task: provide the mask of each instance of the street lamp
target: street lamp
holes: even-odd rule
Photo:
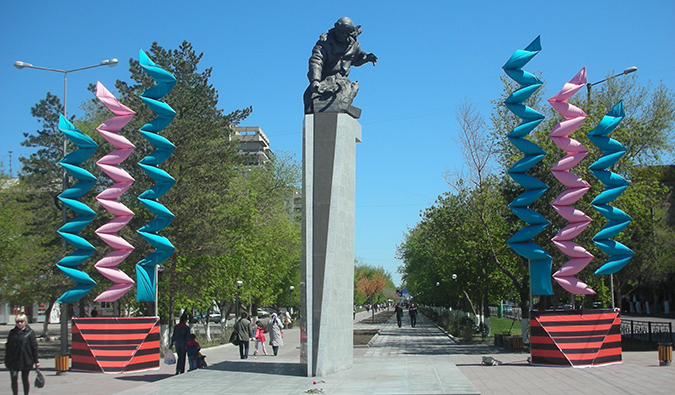
[[[159,318],[158,309],[158,294],[159,278],[159,274],[163,272],[165,270],[165,266],[160,264],[159,265],[155,265],[155,316]]]
[[[457,282],[458,277],[457,274],[453,273],[451,277],[452,279],[456,284],[457,295],[456,304],[457,309],[459,309],[459,291],[458,280]],[[455,312],[457,324],[457,333],[459,334],[460,327],[459,326],[459,314]]]
[[[591,95],[591,88],[594,86],[614,78],[629,74],[638,71],[638,67],[633,66],[623,70],[623,72],[606,78],[600,81],[593,83],[587,83],[587,105],[590,111]],[[615,305],[615,299],[613,283],[613,274],[610,274],[610,281],[611,303],[611,308],[614,309]],[[572,295],[572,304],[574,309],[574,295]]]
[[[590,105],[591,95],[591,88],[594,86],[614,78],[632,73],[637,71],[638,69],[637,67],[633,66],[622,70],[624,71],[620,73],[606,78],[600,81],[593,83],[588,83],[586,84],[587,90],[587,104]]]
[[[440,284],[441,283],[437,281],[435,285],[436,285],[436,295],[434,299],[438,298]]]
[[[235,320],[236,320],[240,313],[240,290],[243,285],[243,281],[239,280],[238,279],[235,283],[235,284],[237,288],[236,299],[236,305]]]
[[[115,58],[102,60],[99,64],[75,69],[65,70],[35,66],[30,63],[19,61],[14,61],[14,67],[20,70],[26,68],[62,73],[64,77],[63,114],[67,120],[67,77],[68,73],[94,68],[104,66],[115,67],[119,61]],[[61,307],[60,321],[61,345],[61,355],[64,356],[68,354],[68,313],[66,304],[62,302]],[[63,175],[63,181],[62,186],[64,192],[67,188],[67,173],[64,168]],[[67,221],[66,206],[62,204],[62,221],[65,225]],[[63,156],[66,156],[67,139],[64,135],[63,142]],[[64,239],[64,248],[66,248]]]
[[[291,299],[292,297],[292,292],[293,292],[295,288],[292,284],[289,288],[289,292],[288,307],[288,311],[290,315],[290,311],[292,303]]]

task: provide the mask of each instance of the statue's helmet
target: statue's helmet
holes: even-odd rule
[[[342,17],[334,24],[335,28],[339,28],[347,30],[352,33],[355,29],[355,27],[352,20],[348,17]]]

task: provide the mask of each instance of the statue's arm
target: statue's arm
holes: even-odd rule
[[[358,45],[358,49],[357,53],[354,57],[354,59],[352,63],[353,66],[357,66],[357,67],[370,62],[374,65],[375,65],[378,59],[377,56],[372,53],[368,53],[363,51],[361,51],[359,43]]]
[[[324,49],[320,42],[317,42],[312,51],[312,55],[310,56],[309,63],[308,79],[312,90],[316,91],[319,87],[319,83],[322,79],[322,75],[324,62]]]

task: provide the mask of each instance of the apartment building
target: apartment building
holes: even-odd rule
[[[246,156],[245,164],[249,166],[256,166],[261,165],[271,160],[271,153],[269,139],[261,129],[260,127],[254,126],[240,126],[235,128],[235,132],[231,138],[238,141],[239,147],[239,153]]]

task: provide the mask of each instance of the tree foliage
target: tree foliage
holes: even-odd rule
[[[159,166],[175,178],[175,184],[159,201],[175,214],[175,220],[162,233],[176,246],[176,252],[164,263],[165,269],[158,280],[162,321],[171,320],[176,309],[199,310],[211,308],[215,300],[223,309],[231,305],[237,291],[234,281],[243,279],[245,286],[240,290],[242,299],[249,304],[279,305],[287,303],[289,285],[298,284],[300,256],[300,221],[287,203],[299,183],[299,166],[293,157],[281,154],[265,165],[257,167],[245,167],[232,136],[234,129],[252,111],[251,107],[226,113],[218,107],[219,94],[209,80],[213,69],[200,66],[203,54],[196,52],[190,43],[184,42],[176,49],[165,49],[155,42],[146,53],[157,64],[175,75],[177,82],[172,91],[162,99],[176,111],[176,118],[160,134],[177,145],[173,155]],[[2,254],[20,263],[31,287],[30,300],[55,300],[63,291],[63,285],[73,286],[53,265],[65,254],[55,230],[61,225],[61,211],[54,205],[56,195],[61,192],[61,171],[56,162],[63,156],[61,135],[57,123],[61,105],[58,97],[48,94],[31,110],[43,127],[34,134],[26,133],[24,145],[38,149],[34,155],[22,159],[21,197],[17,199],[17,209],[26,215],[14,229],[21,231],[21,239],[32,243],[32,248],[21,252],[19,257],[8,249]],[[116,81],[117,97],[123,104],[136,111],[135,118],[120,132],[137,147],[121,166],[137,180],[120,200],[135,213],[134,219],[118,233],[136,247],[134,251],[118,268],[134,277],[136,263],[154,250],[135,231],[155,217],[138,202],[137,197],[155,183],[139,169],[137,163],[155,149],[136,131],[156,116],[137,96],[155,84],[134,58],[129,60],[130,82]],[[80,199],[98,212],[97,218],[80,234],[99,248],[95,255],[80,267],[99,283],[81,302],[87,303],[112,284],[92,267],[95,262],[109,253],[111,249],[98,240],[93,231],[112,219],[112,215],[96,205],[95,195],[112,184],[111,180],[94,165],[96,160],[114,149],[94,129],[113,115],[95,99],[83,104],[84,117],[74,121],[75,126],[98,142],[100,147],[91,159],[82,164],[100,180],[94,189]],[[144,314],[153,313],[152,306],[137,304],[133,290],[118,301],[121,313]]]
[[[521,122],[501,104],[518,87],[510,80],[503,77],[504,91],[495,104],[488,126],[470,104],[464,103],[457,112],[460,131],[458,141],[465,156],[466,173],[445,173],[452,190],[437,199],[434,205],[423,212],[419,223],[408,231],[398,250],[398,256],[404,263],[399,269],[410,292],[428,304],[453,305],[462,288],[471,296],[496,304],[501,299],[519,299],[525,308],[529,287],[527,261],[505,246],[505,241],[525,225],[506,206],[523,191],[505,172],[523,155],[504,137]],[[604,187],[587,169],[602,154],[585,136],[619,99],[623,98],[627,115],[610,136],[627,146],[628,153],[611,169],[632,181],[631,185],[613,204],[633,217],[632,224],[614,239],[634,249],[635,257],[623,270],[613,276],[617,296],[631,292],[647,284],[663,289],[673,282],[672,260],[667,248],[674,230],[671,211],[673,174],[668,167],[656,166],[673,157],[672,141],[675,124],[675,97],[663,84],[655,87],[638,85],[636,77],[609,79],[587,95],[579,94],[569,101],[590,114],[585,123],[572,136],[590,149],[589,155],[572,171],[591,184],[593,188],[574,206],[591,216],[593,223],[574,240],[597,256],[589,266],[577,276],[598,292],[598,296],[585,298],[585,305],[597,299],[609,306],[609,278],[592,274],[608,257],[594,245],[591,239],[607,222],[589,203]],[[549,153],[528,173],[548,184],[550,189],[529,207],[545,216],[552,223],[533,240],[553,256],[553,272],[570,259],[551,244],[550,239],[569,223],[554,211],[550,203],[566,188],[551,175],[550,169],[565,153],[557,148],[546,134],[562,119],[544,100],[545,89],[540,89],[525,103],[545,115],[547,119],[527,137]],[[569,301],[569,293],[554,285],[554,298],[541,298],[543,308]],[[454,289],[451,273],[459,275]]]
[[[385,302],[389,299],[393,300],[395,293],[395,287],[391,278],[391,274],[382,267],[371,266],[358,259],[355,261],[354,274],[354,303],[360,305],[368,303],[372,304]]]

